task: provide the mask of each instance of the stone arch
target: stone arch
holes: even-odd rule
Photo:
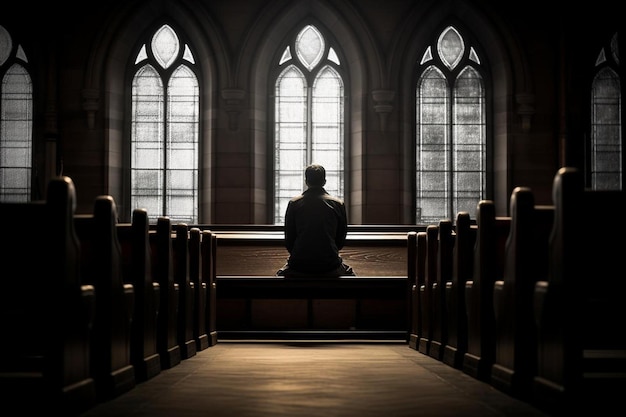
[[[214,117],[218,87],[222,82],[220,77],[229,74],[229,64],[220,30],[203,8],[193,4],[181,4],[173,2],[160,2],[155,4],[136,6],[122,6],[104,23],[95,42],[87,65],[82,93],[83,109],[87,114],[87,119],[94,118],[93,123],[103,123],[103,137],[97,139],[104,141],[105,193],[112,195],[118,203],[118,209],[121,217],[130,216],[125,195],[124,161],[123,144],[128,135],[126,112],[127,104],[127,71],[140,39],[158,22],[173,22],[184,29],[186,37],[192,45],[199,70],[199,80],[201,87],[201,128],[200,219],[211,219],[212,215],[213,154],[215,122]]]
[[[375,71],[367,70],[376,67],[381,62],[378,51],[366,26],[356,11],[347,4],[336,5],[329,1],[315,1],[300,0],[293,2],[280,1],[271,3],[252,28],[241,51],[237,66],[236,80],[243,93],[249,96],[249,115],[253,160],[253,191],[254,221],[262,223],[267,221],[270,216],[268,211],[271,206],[272,166],[269,152],[271,136],[269,130],[267,109],[271,93],[268,89],[268,82],[277,46],[294,28],[294,24],[311,18],[321,23],[341,42],[341,49],[346,58],[350,88],[346,97],[349,101],[346,123],[348,135],[346,149],[348,162],[346,195],[351,223],[361,223],[362,217],[364,168],[361,162],[363,151],[366,119],[363,115],[367,101],[367,92],[370,85],[380,85],[382,77],[380,67]],[[345,8],[338,11],[337,7]]]
[[[511,186],[509,175],[510,156],[509,143],[511,135],[516,133],[515,126],[520,117],[529,117],[534,112],[533,91],[533,84],[524,58],[515,38],[494,17],[476,9],[466,2],[452,1],[435,2],[417,7],[410,13],[400,29],[390,53],[391,68],[397,72],[390,74],[390,79],[399,81],[393,86],[398,92],[399,102],[398,106],[402,111],[397,122],[403,126],[401,140],[404,153],[401,163],[403,188],[407,191],[402,202],[403,219],[412,219],[414,192],[408,192],[414,188],[414,162],[411,158],[414,153],[414,94],[412,94],[415,78],[413,72],[425,48],[446,22],[462,22],[463,27],[470,31],[484,53],[491,77],[491,126],[490,139],[492,144],[491,151],[491,195],[487,198],[494,199],[499,212],[503,214],[507,213]]]

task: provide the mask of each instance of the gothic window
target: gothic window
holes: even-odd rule
[[[278,75],[275,80],[274,89],[275,94],[274,111],[274,170],[275,182],[274,223],[284,224],[284,215],[289,199],[303,192],[304,184],[304,168],[314,162],[322,165],[326,168],[327,182],[325,188],[328,192],[343,199],[344,191],[344,84],[341,63],[336,51],[319,29],[312,25],[305,25],[285,48],[278,63]]]
[[[444,218],[454,219],[459,211],[467,211],[474,217],[477,204],[485,193],[486,150],[485,85],[479,57],[473,46],[467,42],[455,27],[449,25],[440,34],[433,44],[426,48],[419,64],[416,91],[416,223],[421,224],[433,224]]]
[[[33,149],[32,136],[33,112],[32,83],[28,68],[28,61],[21,45],[16,43],[4,26],[0,26],[0,201],[7,202],[26,202],[31,200],[32,155]]]
[[[618,38],[616,33],[608,44],[601,50],[597,58],[595,68],[595,75],[592,82],[591,93],[591,119],[590,152],[591,156],[589,161],[591,185],[591,189],[610,189],[617,190],[622,189],[623,144],[621,120],[622,120],[620,66],[618,48]]]
[[[130,163],[130,188],[131,208],[145,208],[151,220],[165,214],[176,222],[198,223],[199,107],[199,83],[194,71],[195,62],[193,54],[188,45],[181,43],[179,34],[167,24],[160,27],[141,48],[135,59],[135,71],[132,80],[132,109]]]

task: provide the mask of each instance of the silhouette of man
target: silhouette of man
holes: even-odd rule
[[[277,271],[277,275],[289,277],[305,277],[313,274],[318,276],[337,277],[343,275],[355,275],[351,267],[345,264],[339,254],[345,243],[348,225],[346,209],[343,200],[331,195],[323,188],[326,183],[326,173],[323,165],[313,164],[305,168],[305,181],[307,188],[302,194],[295,197],[290,200],[286,209],[284,230],[285,240],[285,245],[289,253],[288,261],[281,269]]]

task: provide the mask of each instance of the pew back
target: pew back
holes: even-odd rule
[[[157,348],[157,321],[160,298],[158,282],[153,282],[149,236],[149,223],[147,211],[143,209],[134,209],[132,215],[132,223],[117,223],[117,235],[120,242],[124,282],[132,284],[134,289],[134,298],[131,331],[132,335],[131,356],[137,380],[141,382],[156,376],[161,370],[160,358]]]
[[[419,346],[420,340],[423,336],[424,307],[422,304],[420,289],[424,288],[425,284],[426,267],[427,245],[427,233],[423,231],[408,236],[408,242],[409,246],[415,246],[415,266],[412,270],[414,273],[414,278],[410,279],[413,283],[411,290],[411,331],[409,339],[409,346],[415,350],[419,350]]]
[[[437,280],[437,258],[439,225],[428,225],[426,229],[425,244],[426,242],[424,268],[424,283],[419,288],[419,303],[422,315],[421,326],[422,324],[422,334],[419,338],[418,350],[422,353],[429,354],[431,340],[433,336],[433,329],[434,325],[433,318],[433,300],[432,289]],[[418,236],[418,244],[421,243]]]
[[[622,271],[626,245],[625,241],[626,225],[622,218],[626,208],[625,191],[594,191],[585,189],[582,173],[575,168],[565,167],[559,170],[554,178],[553,197],[555,208],[555,220],[550,242],[550,261],[547,279],[539,281],[535,288],[535,312],[538,331],[538,368],[534,383],[534,401],[550,410],[579,411],[585,409],[600,413],[612,411],[611,407],[620,406],[626,387],[626,304],[624,300],[626,285]]]
[[[443,361],[449,365],[458,368],[462,368],[463,357],[467,349],[467,318],[465,298],[465,290],[466,282],[472,280],[474,254],[477,226],[471,222],[470,214],[466,212],[458,212],[455,227],[455,242],[453,250],[452,269],[451,279],[446,284],[447,332],[447,342],[445,347]]]
[[[447,284],[452,278],[453,250],[456,236],[453,230],[453,225],[451,219],[441,219],[438,224],[438,233],[436,243],[437,248],[436,250],[437,254],[435,259],[436,265],[436,277],[431,283],[432,288],[431,303],[432,323],[429,353],[430,356],[438,360],[443,360],[444,349],[447,343],[447,310],[445,292]]]
[[[247,230],[239,228],[231,230],[222,228],[217,230],[210,229],[217,236],[216,274],[221,276],[230,275],[240,276],[245,275],[274,275],[278,269],[284,265],[288,257],[288,253],[284,245],[284,232],[279,228],[267,230],[251,228]],[[350,230],[344,247],[340,253],[345,263],[352,266],[357,275],[384,276],[407,276],[407,233],[403,228],[399,231],[382,229],[378,231],[356,231]]]
[[[505,250],[505,262],[502,280],[495,281],[494,290],[494,304],[496,324],[496,354],[491,376],[491,384],[510,394],[523,398],[529,398],[532,380],[536,367],[536,333],[533,315],[533,294],[536,281],[545,279],[548,272],[548,250],[549,236],[553,226],[554,206],[535,205],[533,191],[527,187],[516,187],[512,192],[510,201],[511,227]]]
[[[114,199],[110,196],[101,195],[95,199],[93,214],[75,215],[74,220],[76,230],[81,246],[81,269],[83,282],[94,286],[96,293],[96,305],[93,329],[92,350],[92,370],[95,378],[97,394],[100,400],[113,398],[133,388],[136,383],[135,373],[130,354],[131,338],[131,328],[134,298],[134,289],[132,284],[123,282],[121,248],[117,234],[117,210]]]
[[[493,294],[495,282],[503,277],[506,241],[510,232],[511,218],[506,216],[496,216],[495,203],[491,200],[481,200],[477,206],[477,234],[474,249],[474,256],[472,280],[466,281],[465,296],[468,325],[468,340],[467,351],[464,355],[463,362],[463,371],[471,376],[485,381],[490,379],[491,366],[495,359],[495,321],[493,303]]]
[[[4,407],[26,413],[43,413],[52,407],[66,415],[78,414],[96,403],[96,394],[90,366],[90,328],[93,321],[95,298],[94,287],[81,283],[80,266],[80,246],[75,232],[73,219],[76,201],[74,184],[69,177],[58,177],[49,182],[45,201],[24,203],[0,203],[0,215],[4,220],[0,258],[5,269],[0,294],[0,327],[3,331],[0,346],[0,386]],[[6,271],[21,271],[12,275]]]
[[[161,216],[157,220],[156,228],[150,230],[149,234],[153,277],[153,281],[159,284],[160,299],[159,304],[159,312],[157,320],[157,348],[160,355],[162,369],[169,369],[181,363],[181,351],[178,341],[178,321],[179,287],[174,278],[174,271],[172,229],[170,217]]]

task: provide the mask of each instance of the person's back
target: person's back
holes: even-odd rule
[[[305,172],[307,190],[300,195],[291,199],[288,205],[285,216],[285,245],[290,254],[287,264],[276,274],[288,276],[305,276],[309,274],[319,274],[327,276],[353,275],[352,269],[343,263],[338,251],[343,248],[347,234],[347,216],[345,206],[342,200],[327,193],[323,187],[325,183],[325,169],[319,165],[310,165]]]

